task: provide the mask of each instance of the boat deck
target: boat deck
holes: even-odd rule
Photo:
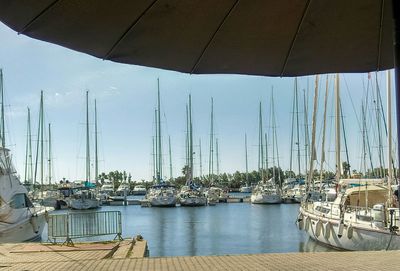
[[[0,270],[33,270],[42,271],[49,270],[53,271],[62,270],[91,270],[95,271],[110,270],[152,270],[156,271],[169,270],[183,270],[187,271],[194,270],[284,270],[330,270],[334,271],[351,270],[375,271],[380,270],[398,270],[398,259],[400,255],[400,251],[348,252],[289,253],[272,254],[235,255],[215,256],[169,257],[145,258],[145,241],[137,242],[131,252],[129,243],[121,243],[116,250],[109,244],[72,248],[60,247],[56,249],[52,247],[45,248],[38,254],[38,245],[21,244],[13,245],[0,245]]]

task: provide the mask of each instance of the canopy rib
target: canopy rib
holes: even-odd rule
[[[108,60],[114,51],[115,49],[122,41],[128,34],[138,23],[143,17],[155,4],[158,0],[154,0],[142,13],[138,16],[126,30],[117,40],[103,58],[103,60]]]
[[[56,4],[62,0],[55,0],[45,8],[38,14],[25,25],[18,33],[19,34],[23,34],[27,29],[31,27],[31,25],[41,17]]]
[[[377,71],[381,70],[380,69],[381,53],[382,36],[383,26],[384,13],[385,1],[386,0],[382,0],[381,3],[381,9],[380,20],[379,31],[379,35],[377,49],[378,50],[377,55],[377,65],[376,63]]]
[[[234,9],[237,5],[239,1],[240,0],[236,0],[235,2],[224,17],[219,25],[216,30],[210,38],[201,52],[200,56],[197,59],[195,63],[190,72],[190,74],[193,74],[197,67],[211,43],[214,39],[217,34],[222,27],[225,22]]]
[[[288,51],[285,58],[280,75],[281,76],[283,76],[285,72],[288,60],[291,54],[294,47],[295,42],[300,31],[301,27],[303,23],[308,10],[311,3],[311,0],[308,0],[303,11],[300,21],[299,21],[297,29],[295,34],[293,38]]]

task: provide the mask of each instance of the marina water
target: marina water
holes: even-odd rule
[[[158,208],[143,208],[138,205],[124,206],[103,206],[100,211],[116,210],[122,213],[123,237],[132,237],[139,234],[148,241],[150,256],[182,256],[205,255],[245,254],[260,253],[306,252],[319,251],[328,251],[332,250],[313,241],[302,231],[298,230],[295,221],[297,217],[299,204],[253,205],[249,203],[220,203],[215,206],[194,207]],[[90,240],[109,240],[111,237],[98,237]],[[47,230],[44,230],[42,240],[47,241]]]

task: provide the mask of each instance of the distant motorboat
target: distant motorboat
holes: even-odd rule
[[[103,185],[101,186],[100,191],[101,194],[112,195],[114,194],[114,187],[112,183],[108,181],[105,181]]]
[[[146,187],[143,185],[135,185],[134,189],[132,191],[132,195],[146,195],[147,191]]]
[[[126,195],[130,195],[131,191],[130,190],[130,185],[128,183],[124,182],[122,183],[121,183],[116,192],[116,195],[119,196],[124,196],[126,192]]]
[[[251,186],[249,186],[245,185],[247,186],[242,186],[239,191],[242,193],[251,193],[253,189]]]

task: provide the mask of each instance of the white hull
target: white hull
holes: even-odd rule
[[[189,197],[185,198],[181,198],[180,201],[180,205],[183,206],[189,206],[187,207],[194,206],[192,207],[199,206],[205,206],[207,203],[207,198],[205,197]]]
[[[282,202],[282,198],[280,195],[274,194],[254,194],[252,195],[251,196],[251,203],[254,204],[278,204]]]
[[[367,225],[344,225],[341,237],[339,237],[339,229],[340,221],[337,219],[330,219],[308,213],[307,211],[300,207],[300,214],[303,218],[298,223],[300,229],[305,230],[311,238],[326,245],[345,250],[360,250],[364,251],[373,250],[400,250],[400,236],[396,234],[391,234],[388,229],[381,229],[373,228]]]
[[[45,215],[45,211],[37,213],[37,217],[30,217],[13,224],[9,224],[0,222],[0,243],[15,243],[29,241],[40,240],[42,232],[46,222]]]
[[[100,201],[96,199],[71,199],[69,202],[69,207],[76,210],[83,210],[99,208],[100,206]]]
[[[168,197],[153,197],[149,198],[149,201],[152,207],[175,207],[176,205],[176,197],[174,196],[170,196]]]
[[[252,187],[241,187],[240,190],[241,193],[251,193],[252,191]]]

